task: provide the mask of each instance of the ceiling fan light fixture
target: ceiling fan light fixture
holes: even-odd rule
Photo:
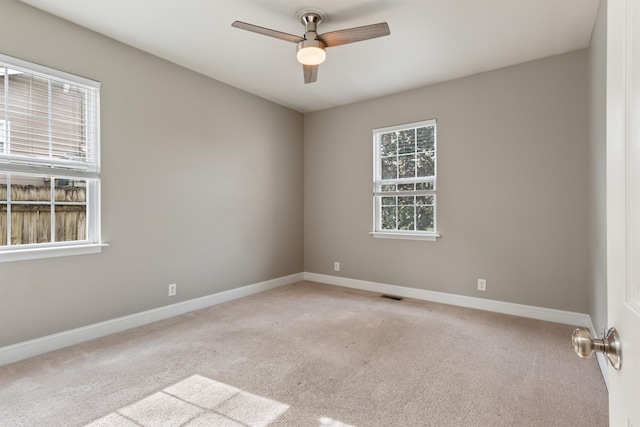
[[[326,45],[320,40],[318,40],[316,32],[307,32],[305,35],[305,39],[298,43],[297,44],[297,51],[296,55],[298,62],[304,65],[310,65],[308,66],[318,65],[325,61],[326,55],[325,49]]]
[[[324,62],[326,58],[326,54],[325,50],[320,47],[309,46],[307,47],[303,47],[298,50],[296,55],[299,62],[304,65],[318,65]]]

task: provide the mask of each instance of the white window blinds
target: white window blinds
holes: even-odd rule
[[[31,64],[22,66],[21,61],[0,55],[0,123],[1,141],[0,158],[3,170],[17,172],[40,173],[50,173],[52,169],[64,169],[67,176],[95,178],[99,175],[99,133],[98,129],[99,105],[99,83],[86,79],[43,67],[41,72]]]

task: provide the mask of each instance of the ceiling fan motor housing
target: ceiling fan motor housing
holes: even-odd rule
[[[320,13],[309,11],[301,14],[300,19],[305,28],[305,33],[304,38],[306,39],[296,45],[298,50],[309,47],[313,47],[323,49],[327,48],[326,47],[325,43],[318,39],[317,26],[322,22],[324,17]]]
[[[325,57],[324,50],[326,48],[326,44],[318,38],[317,30],[317,26],[322,22],[323,18],[319,13],[313,12],[306,12],[299,17],[305,28],[304,40],[297,43],[297,54],[298,60],[304,64],[311,65],[316,65],[324,61]],[[299,52],[304,49],[309,49],[305,51],[304,59]]]

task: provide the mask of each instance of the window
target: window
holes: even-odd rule
[[[99,203],[100,199],[99,102],[99,83],[62,72],[6,56],[0,54],[0,261],[6,261],[93,252],[100,251]]]
[[[436,226],[436,120],[428,120],[420,122],[374,130],[374,225],[372,235],[376,237],[433,240],[437,237]]]

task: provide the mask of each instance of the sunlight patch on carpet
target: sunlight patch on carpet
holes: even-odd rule
[[[199,375],[195,375],[168,387],[141,400],[118,410],[87,425],[87,427],[124,427],[135,426],[162,427],[183,426],[187,427],[210,426],[232,427],[247,426],[268,426],[289,409],[288,405],[243,391],[239,389]]]

